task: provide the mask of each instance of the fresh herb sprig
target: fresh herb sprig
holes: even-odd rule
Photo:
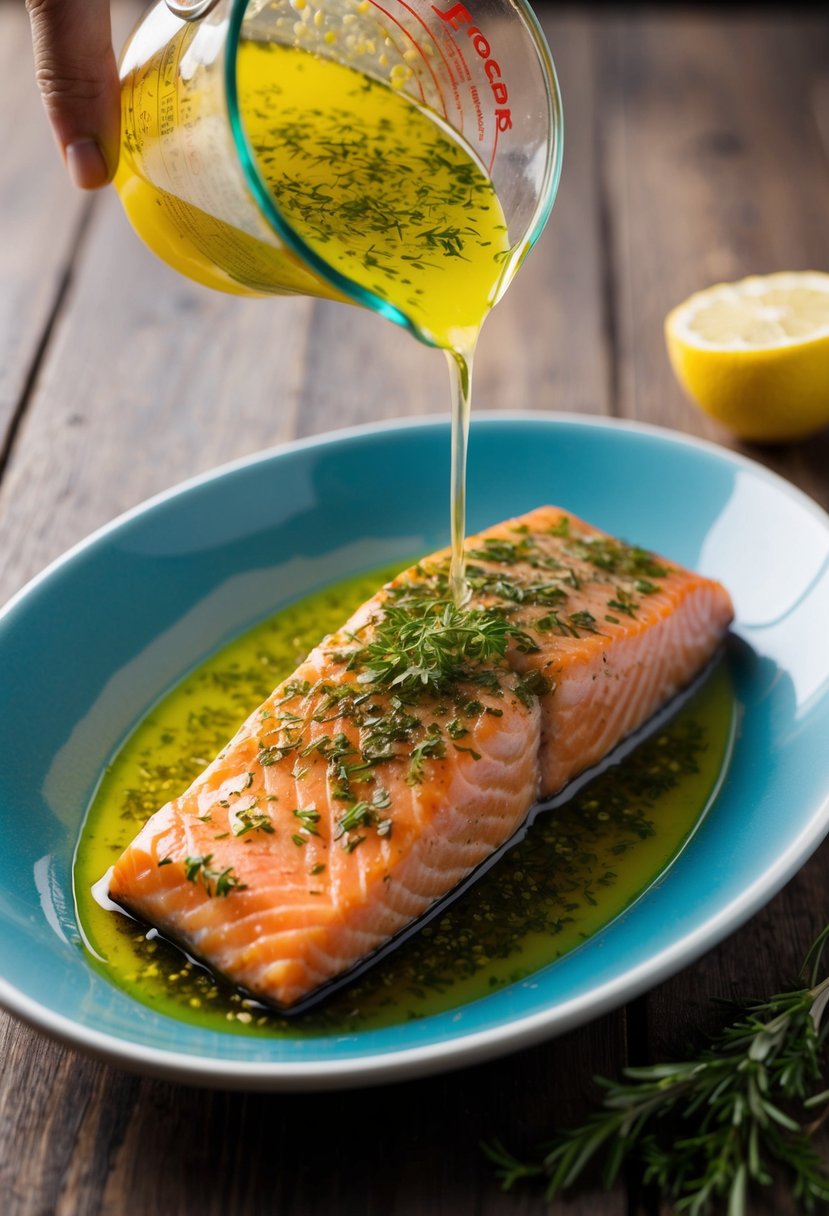
[[[453,601],[427,596],[410,596],[400,602],[385,604],[383,617],[376,623],[373,639],[350,655],[350,665],[359,671],[358,682],[397,689],[404,696],[426,691],[441,693],[450,685],[470,677],[482,664],[503,658],[511,640],[525,651],[538,649],[528,634],[511,624],[503,613],[493,609],[471,609],[456,606]]]
[[[829,977],[818,983],[821,959],[829,937],[828,925],[812,945],[801,973],[808,986],[742,1005],[740,1015],[693,1060],[625,1069],[620,1083],[596,1078],[604,1093],[601,1106],[578,1127],[557,1133],[539,1162],[521,1162],[498,1141],[484,1146],[506,1190],[523,1179],[545,1178],[548,1201],[577,1182],[598,1157],[603,1161],[601,1177],[606,1188],[616,1183],[625,1160],[638,1160],[645,1185],[654,1185],[687,1216],[706,1216],[723,1209],[731,1216],[745,1216],[749,1185],[770,1186],[775,1170],[787,1174],[795,1200],[805,1213],[815,1212],[817,1205],[829,1201],[829,1174],[811,1139],[814,1131],[829,1114],[829,1093],[824,1076],[829,1020],[823,1018],[829,1003]]]

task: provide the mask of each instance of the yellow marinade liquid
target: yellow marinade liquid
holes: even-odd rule
[[[388,85],[327,58],[284,44],[241,41],[237,59],[239,109],[258,167],[282,215],[305,244],[330,267],[401,312],[421,339],[447,351],[452,381],[452,439],[450,495],[452,558],[450,589],[457,604],[465,598],[464,560],[466,452],[470,413],[472,359],[481,325],[514,266],[505,217],[490,178],[466,144],[433,113]],[[208,286],[240,294],[299,293],[346,299],[324,278],[317,275],[291,247],[271,245],[160,187],[142,166],[150,164],[181,173],[182,150],[170,152],[165,141],[177,123],[185,127],[198,95],[197,75],[186,87],[175,79],[193,31],[186,25],[170,44],[124,78],[122,86],[123,141],[116,183],[131,223],[147,245],[180,272]]]
[[[333,269],[397,308],[427,342],[462,355],[469,355],[509,263],[507,225],[491,181],[469,148],[436,116],[390,86],[332,60],[280,43],[240,42],[237,61],[239,109],[258,165],[283,216],[305,243]],[[290,248],[276,249],[147,181],[145,164],[170,163],[162,143],[170,122],[187,122],[186,102],[178,99],[179,115],[157,99],[174,47],[126,76],[122,86],[124,136],[117,185],[130,220],[141,237],[177,270],[210,286],[246,294],[297,292],[338,297],[337,291],[308,269]],[[190,31],[180,33],[182,55]]]

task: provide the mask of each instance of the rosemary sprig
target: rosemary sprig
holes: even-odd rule
[[[693,1060],[624,1069],[622,1082],[596,1078],[604,1093],[600,1107],[579,1126],[557,1133],[539,1161],[521,1162],[498,1141],[483,1146],[506,1190],[526,1178],[545,1178],[548,1201],[574,1184],[599,1157],[602,1161],[601,1180],[607,1189],[617,1181],[624,1161],[633,1158],[640,1166],[644,1183],[654,1186],[686,1216],[706,1216],[725,1209],[729,1216],[745,1216],[749,1185],[770,1186],[775,1171],[786,1174],[797,1204],[808,1214],[829,1200],[829,1174],[812,1141],[813,1133],[829,1113],[829,1090],[823,1081],[823,1055],[829,1032],[823,1016],[829,1003],[829,977],[818,983],[819,965],[829,937],[828,924],[809,950],[801,974],[808,986],[777,994],[764,1001],[743,1003],[740,1015]]]

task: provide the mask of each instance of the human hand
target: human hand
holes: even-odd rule
[[[109,0],[26,0],[31,26],[37,80],[47,114],[70,176],[76,186],[86,189],[95,189],[108,183],[117,166],[120,129],[119,80],[112,43]]]

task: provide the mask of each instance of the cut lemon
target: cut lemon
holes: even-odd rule
[[[790,272],[750,277],[734,283],[719,284],[695,294],[668,314],[664,325],[669,355],[679,382],[700,408],[747,440],[771,442],[802,439],[829,425],[829,274],[817,272]]]

